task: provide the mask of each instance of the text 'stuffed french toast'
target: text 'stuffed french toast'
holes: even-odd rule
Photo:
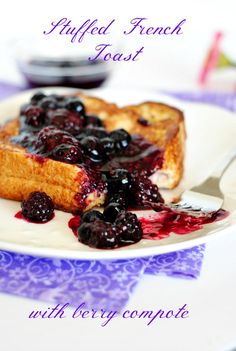
[[[90,126],[86,129],[76,121],[73,112],[69,117],[66,125],[64,121],[68,119],[64,108],[59,108],[57,112],[51,111],[49,105],[46,116],[41,107],[33,114],[27,110],[22,113],[26,116],[22,126],[22,115],[6,123],[0,130],[0,197],[20,201],[26,198],[32,191],[44,191],[52,198],[56,208],[71,212],[83,211],[104,204],[107,189],[100,175],[102,169],[99,165],[101,154],[95,149],[96,153],[88,147],[89,140],[88,133]],[[124,129],[131,135],[141,135],[148,143],[142,142],[146,149],[140,155],[146,157],[148,151],[159,150],[158,159],[153,159],[151,177],[152,181],[162,188],[171,189],[179,183],[183,173],[185,134],[184,120],[182,112],[164,104],[152,102],[145,102],[138,105],[128,106],[121,108],[97,98],[78,94],[83,104],[88,121],[91,115],[99,117],[106,131],[111,132],[118,129]],[[74,122],[79,133],[79,127],[85,133],[86,145],[84,139],[77,139],[76,133],[70,135],[70,129]],[[114,157],[115,162],[131,161],[131,157],[127,152]],[[24,128],[27,123],[33,125],[30,136]],[[91,158],[88,163],[76,162],[87,155]],[[106,136],[97,128],[100,134],[96,137],[103,140]],[[85,147],[85,155],[80,153],[78,145]],[[39,117],[43,120],[42,125],[42,131],[37,124]],[[111,160],[111,153],[104,149],[103,153],[107,152],[106,157]],[[137,146],[134,141],[131,152]],[[136,162],[138,158],[136,154],[133,158]],[[51,122],[46,123],[48,117]]]

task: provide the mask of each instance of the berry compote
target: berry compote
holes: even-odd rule
[[[82,101],[77,96],[46,95],[41,92],[36,92],[28,103],[20,108],[20,134],[12,139],[12,142],[23,146],[33,158],[43,164],[42,160],[52,159],[56,161],[79,166],[85,170],[89,177],[90,183],[81,184],[81,191],[75,197],[82,214],[86,204],[85,200],[93,190],[97,189],[107,194],[103,213],[92,210],[70,220],[69,225],[81,243],[97,248],[111,249],[136,243],[143,238],[154,238],[154,232],[157,238],[168,236],[171,231],[180,234],[188,233],[201,228],[205,224],[224,218],[224,212],[217,213],[207,217],[196,218],[187,214],[181,214],[167,208],[157,186],[151,182],[150,177],[154,172],[162,167],[163,161],[163,150],[139,135],[130,135],[125,129],[117,129],[109,133],[104,127],[103,122],[98,116],[88,114]],[[44,193],[35,192],[31,194],[28,200],[22,202],[22,213],[25,218],[35,222],[43,222],[49,220],[52,216],[54,206],[51,199]],[[137,216],[128,210],[145,209],[151,208],[158,212],[155,218],[139,220]],[[140,116],[137,122],[146,128],[150,127],[152,123]]]

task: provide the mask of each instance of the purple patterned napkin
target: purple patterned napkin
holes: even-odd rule
[[[62,304],[67,303],[71,305],[77,306],[79,302],[86,302],[86,306],[90,308],[101,308],[109,310],[120,310],[127,302],[134,288],[139,281],[149,263],[149,259],[138,259],[107,261],[86,261],[36,257],[4,251],[0,251],[0,291],[25,297],[46,301],[52,303],[58,303]]]
[[[197,278],[200,274],[202,263],[204,256],[205,245],[203,245],[185,250],[151,257],[150,258],[109,261],[88,261],[44,258],[36,257],[4,251],[0,251],[0,291],[25,297],[56,303],[65,303],[69,302],[72,305],[78,305],[78,302],[86,301],[86,305],[92,308],[114,309],[119,310],[123,308],[128,300],[134,289],[144,273],[155,275],[160,275],[162,274],[173,277],[190,278]],[[231,94],[199,93],[169,93],[168,94],[184,100],[214,103],[234,111],[236,110],[236,96]],[[0,83],[0,99],[5,98],[24,89],[5,83]]]
[[[201,245],[192,248],[164,254],[151,257],[146,269],[144,273],[155,275],[165,275],[173,277],[187,278],[191,279],[196,278],[200,275],[203,259],[204,257],[205,245]]]
[[[42,258],[4,251],[0,251],[0,291],[2,292],[45,301],[52,303],[68,304],[77,306],[79,302],[86,302],[86,306],[90,308],[113,310],[119,311],[125,306],[135,287],[144,273],[155,275],[159,275],[164,274],[169,276],[187,278],[197,278],[200,273],[205,245],[189,249],[147,258],[143,258],[109,261],[89,261],[47,258]]]

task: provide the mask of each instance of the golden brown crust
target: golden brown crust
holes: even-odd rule
[[[4,127],[0,128],[0,197],[20,201],[24,199],[33,191],[45,191],[53,200],[57,208],[71,212],[76,212],[80,206],[78,201],[82,198],[83,187],[89,187],[90,180],[85,170],[77,166],[55,161],[50,159],[40,160],[36,157],[28,154],[24,148],[11,143],[10,138],[19,134],[19,120],[17,118],[6,123]],[[125,128],[129,133],[140,134],[162,149],[164,153],[163,167],[153,178],[156,183],[161,187],[170,189],[176,186],[182,178],[183,168],[185,132],[183,113],[174,108],[161,103],[147,102],[138,105],[119,108],[114,104],[106,103],[104,100],[93,97],[79,94],[86,108],[86,113],[96,115],[103,119],[106,129],[109,131],[119,128]],[[86,200],[86,209],[103,204],[105,196],[96,190],[92,190],[89,194]],[[136,121],[141,117],[150,121],[150,126],[143,126]]]
[[[128,106],[127,109],[130,109],[151,122],[152,126],[150,135],[148,131],[142,134],[155,144],[163,148],[164,152],[163,159],[163,165],[153,178],[160,188],[172,189],[177,186],[181,179],[183,174],[186,132],[184,122],[184,117],[183,112],[171,106],[162,103],[150,102],[146,102],[135,106]]]
[[[7,150],[0,147],[0,196],[4,198],[20,201],[24,199],[33,191],[45,191],[53,200],[57,208],[71,212],[76,212],[80,207],[78,200],[78,194],[81,193],[81,197],[84,190],[84,186],[90,186],[90,181],[88,176],[84,170],[76,166],[48,159],[41,160],[33,157],[19,150]],[[104,201],[104,195],[94,190],[90,194],[86,201],[85,210],[100,204]]]
[[[186,135],[184,123],[184,117],[182,111],[162,103],[150,102],[145,102],[138,105],[128,106],[121,109],[104,121],[105,125],[108,130],[123,128],[132,134],[137,134],[141,135],[163,150],[163,165],[160,171],[157,172],[153,178],[154,182],[161,188],[171,189],[177,186],[183,174],[183,167]],[[150,126],[144,126],[137,121],[141,116],[150,122]]]
[[[4,127],[0,129],[0,197],[20,201],[28,197],[29,194],[34,191],[44,191],[52,198],[57,209],[59,209],[70,212],[76,212],[82,206],[78,194],[82,194],[84,190],[83,187],[90,187],[90,181],[89,177],[84,169],[77,166],[55,161],[51,159],[42,159],[33,155],[28,154],[26,150],[22,147],[11,143],[9,139],[13,136],[18,135],[19,131],[19,123],[17,118],[6,123]],[[98,206],[104,202],[104,194],[100,193],[96,190],[93,190],[86,199],[83,210],[87,210],[95,206]]]
[[[91,96],[86,96],[82,94],[78,94],[78,95],[84,104],[85,106],[86,113],[89,114],[98,116],[103,120],[107,119],[111,116],[118,112],[119,110],[116,104],[112,103],[105,102],[104,100]]]

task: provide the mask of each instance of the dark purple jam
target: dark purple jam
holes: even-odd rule
[[[36,88],[34,87],[51,86],[65,86],[86,89],[91,89],[99,87],[105,82],[108,77],[109,73],[106,67],[104,67],[105,63],[101,60],[91,61],[87,59],[79,58],[74,60],[58,59],[52,60],[41,58],[43,59],[33,59],[27,62],[28,63],[20,68],[28,83],[29,87]],[[72,72],[68,74],[68,70]],[[100,70],[99,64],[102,68]],[[87,73],[85,75],[85,69]]]
[[[81,221],[79,216],[74,216],[69,220],[68,225],[68,227],[72,230],[73,234],[77,237],[77,231],[80,225]]]
[[[157,147],[142,137],[138,135],[132,135],[132,138],[130,142],[128,147],[120,153],[119,152],[110,159],[107,163],[103,165],[102,169],[103,171],[115,169],[120,168],[125,168],[130,172],[139,171],[143,173],[144,169],[149,176],[162,167],[163,159],[163,152]]]
[[[117,190],[114,188],[111,192],[109,186],[116,183],[112,173],[119,169],[124,170],[117,177],[123,177],[122,173],[126,172],[134,175],[140,171],[143,176],[145,170],[146,187],[152,186],[151,182],[146,178],[162,166],[162,151],[148,141],[139,136],[131,135],[123,129],[119,129],[108,133],[104,128],[102,121],[99,117],[86,114],[86,109],[82,102],[79,98],[72,96],[46,95],[38,91],[31,99],[29,103],[21,107],[20,114],[20,134],[12,138],[12,142],[20,145],[27,149],[28,153],[27,157],[35,158],[41,165],[49,158],[54,160],[79,166],[85,170],[88,178],[81,187],[81,191],[76,196],[79,211],[83,209],[86,205],[86,200],[89,194],[95,190],[106,193],[108,183],[108,191],[113,194]],[[148,201],[153,200],[148,195]],[[120,191],[125,191],[124,186]],[[153,191],[158,192],[156,187]],[[138,200],[137,205],[141,202]]]
[[[83,217],[75,216],[68,221],[68,226],[73,232],[75,236],[79,238],[79,241],[92,247],[95,247],[94,242],[90,239],[95,236],[99,246],[96,247],[106,249],[116,248],[136,243],[142,239],[151,240],[160,240],[168,237],[172,233],[180,235],[185,235],[193,232],[202,229],[204,225],[216,222],[225,219],[229,214],[229,212],[222,209],[216,212],[196,217],[187,213],[176,211],[165,206],[159,206],[158,212],[148,216],[137,219],[136,215],[130,212],[122,211],[117,214],[116,219],[113,218],[112,222],[107,222],[105,217],[93,220],[93,221],[83,225]],[[109,233],[107,242],[104,238],[104,229],[108,235]],[[105,224],[101,225],[102,220]],[[93,230],[93,234],[91,234],[91,229]]]
[[[202,229],[204,225],[225,219],[229,214],[229,212],[222,209],[218,210],[217,212],[213,212],[207,215],[197,216],[190,215],[189,213],[185,212],[176,211],[165,206],[159,208],[158,212],[151,215],[147,217],[140,218],[140,220],[143,232],[143,239],[159,240],[165,238],[169,236],[171,232],[177,234],[182,235],[191,233],[197,230]]]
[[[138,135],[130,135],[125,129],[118,129],[109,133],[105,130],[102,120],[97,116],[88,115],[85,107],[78,97],[72,96],[63,96],[52,94],[47,96],[43,93],[37,92],[31,99],[29,103],[21,107],[20,114],[20,132],[18,136],[13,137],[11,141],[24,147],[28,152],[26,156],[32,158],[42,165],[50,159],[80,167],[76,181],[80,182],[80,190],[75,197],[78,212],[82,213],[87,206],[87,200],[89,195],[94,192],[101,196],[105,196],[105,205],[103,213],[91,210],[70,220],[69,226],[77,237],[80,242],[89,246],[104,249],[112,249],[139,242],[143,238],[160,238],[168,236],[172,232],[179,234],[185,234],[202,228],[204,224],[210,223],[223,218],[228,214],[222,210],[208,216],[196,217],[178,212],[166,207],[157,186],[151,182],[150,177],[154,172],[162,167],[163,161],[163,151],[149,141]],[[16,218],[22,217],[34,222],[46,222],[52,218],[54,209],[52,201],[45,193],[33,192],[27,200],[22,202],[22,212],[17,213]],[[142,218],[140,221],[134,213],[129,212],[129,209],[151,208],[158,213],[151,218]],[[140,116],[138,123],[148,128],[149,122]],[[81,182],[81,169],[86,172]]]

